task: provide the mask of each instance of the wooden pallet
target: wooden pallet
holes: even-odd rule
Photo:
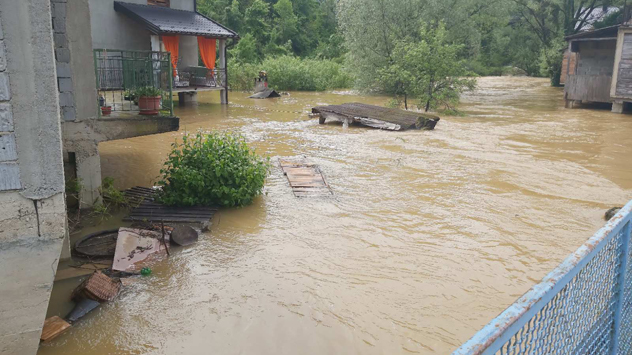
[[[280,166],[284,174],[287,178],[294,194],[297,197],[325,197],[333,195],[333,193],[323,177],[322,173],[317,165],[307,163],[302,161],[300,162],[284,160],[279,160]]]
[[[55,338],[64,332],[72,326],[69,323],[57,316],[53,316],[45,320],[41,335],[40,340],[44,342],[47,342]]]
[[[123,221],[143,221],[157,223],[163,221],[166,223],[193,223],[202,225],[202,229],[206,229],[214,215],[218,211],[218,207],[173,207],[164,205],[155,201],[156,190],[140,187],[135,187],[124,192],[126,196],[130,195],[140,201],[137,207],[133,208],[129,216],[125,217]]]

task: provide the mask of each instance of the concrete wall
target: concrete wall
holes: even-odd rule
[[[610,41],[593,41],[579,42],[579,61],[577,65],[577,75],[607,75],[612,76],[613,71],[616,47],[616,43],[615,39]]]
[[[179,61],[178,68],[185,68],[198,65],[198,48],[197,37],[193,36],[179,36],[179,55],[180,59]]]
[[[136,50],[151,50],[150,33],[144,27],[126,16],[118,13],[114,11],[114,0],[89,0],[91,15],[92,13],[92,40],[94,48],[109,49]],[[171,0],[171,8],[176,9],[194,11],[194,0]],[[124,0],[124,2],[147,5],[147,0]]]
[[[37,352],[39,340],[63,240],[66,235],[66,221],[60,123],[51,16],[50,0],[0,0],[0,136],[7,137],[0,142],[1,151],[11,151],[0,156],[0,169],[2,173],[0,185],[0,354],[33,355]]]

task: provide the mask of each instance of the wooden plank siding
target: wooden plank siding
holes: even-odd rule
[[[569,75],[565,84],[566,98],[569,100],[578,100],[594,102],[611,102],[610,95],[610,89],[612,76],[606,75]]]
[[[569,74],[571,74],[575,73],[576,69],[576,67],[577,53],[571,52],[567,50],[564,55],[562,66],[562,71],[560,81],[561,84],[566,84],[567,70]]]
[[[616,86],[615,95],[617,98],[630,99],[632,98],[632,33],[625,33],[623,39],[623,44],[619,61],[619,65]]]

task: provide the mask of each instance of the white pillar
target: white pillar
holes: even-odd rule
[[[221,104],[228,104],[228,97],[227,88],[228,86],[227,81],[228,77],[226,61],[226,39],[219,39],[219,52],[220,60],[219,69],[224,70],[224,77],[225,81],[224,88],[220,92],[220,96]]]

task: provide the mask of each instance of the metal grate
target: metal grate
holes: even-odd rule
[[[503,355],[527,354],[532,355],[557,354],[577,354],[596,355],[632,353],[632,263],[628,262],[632,254],[629,247],[632,206],[631,201],[598,232],[543,280],[456,351],[454,355],[498,354]]]

